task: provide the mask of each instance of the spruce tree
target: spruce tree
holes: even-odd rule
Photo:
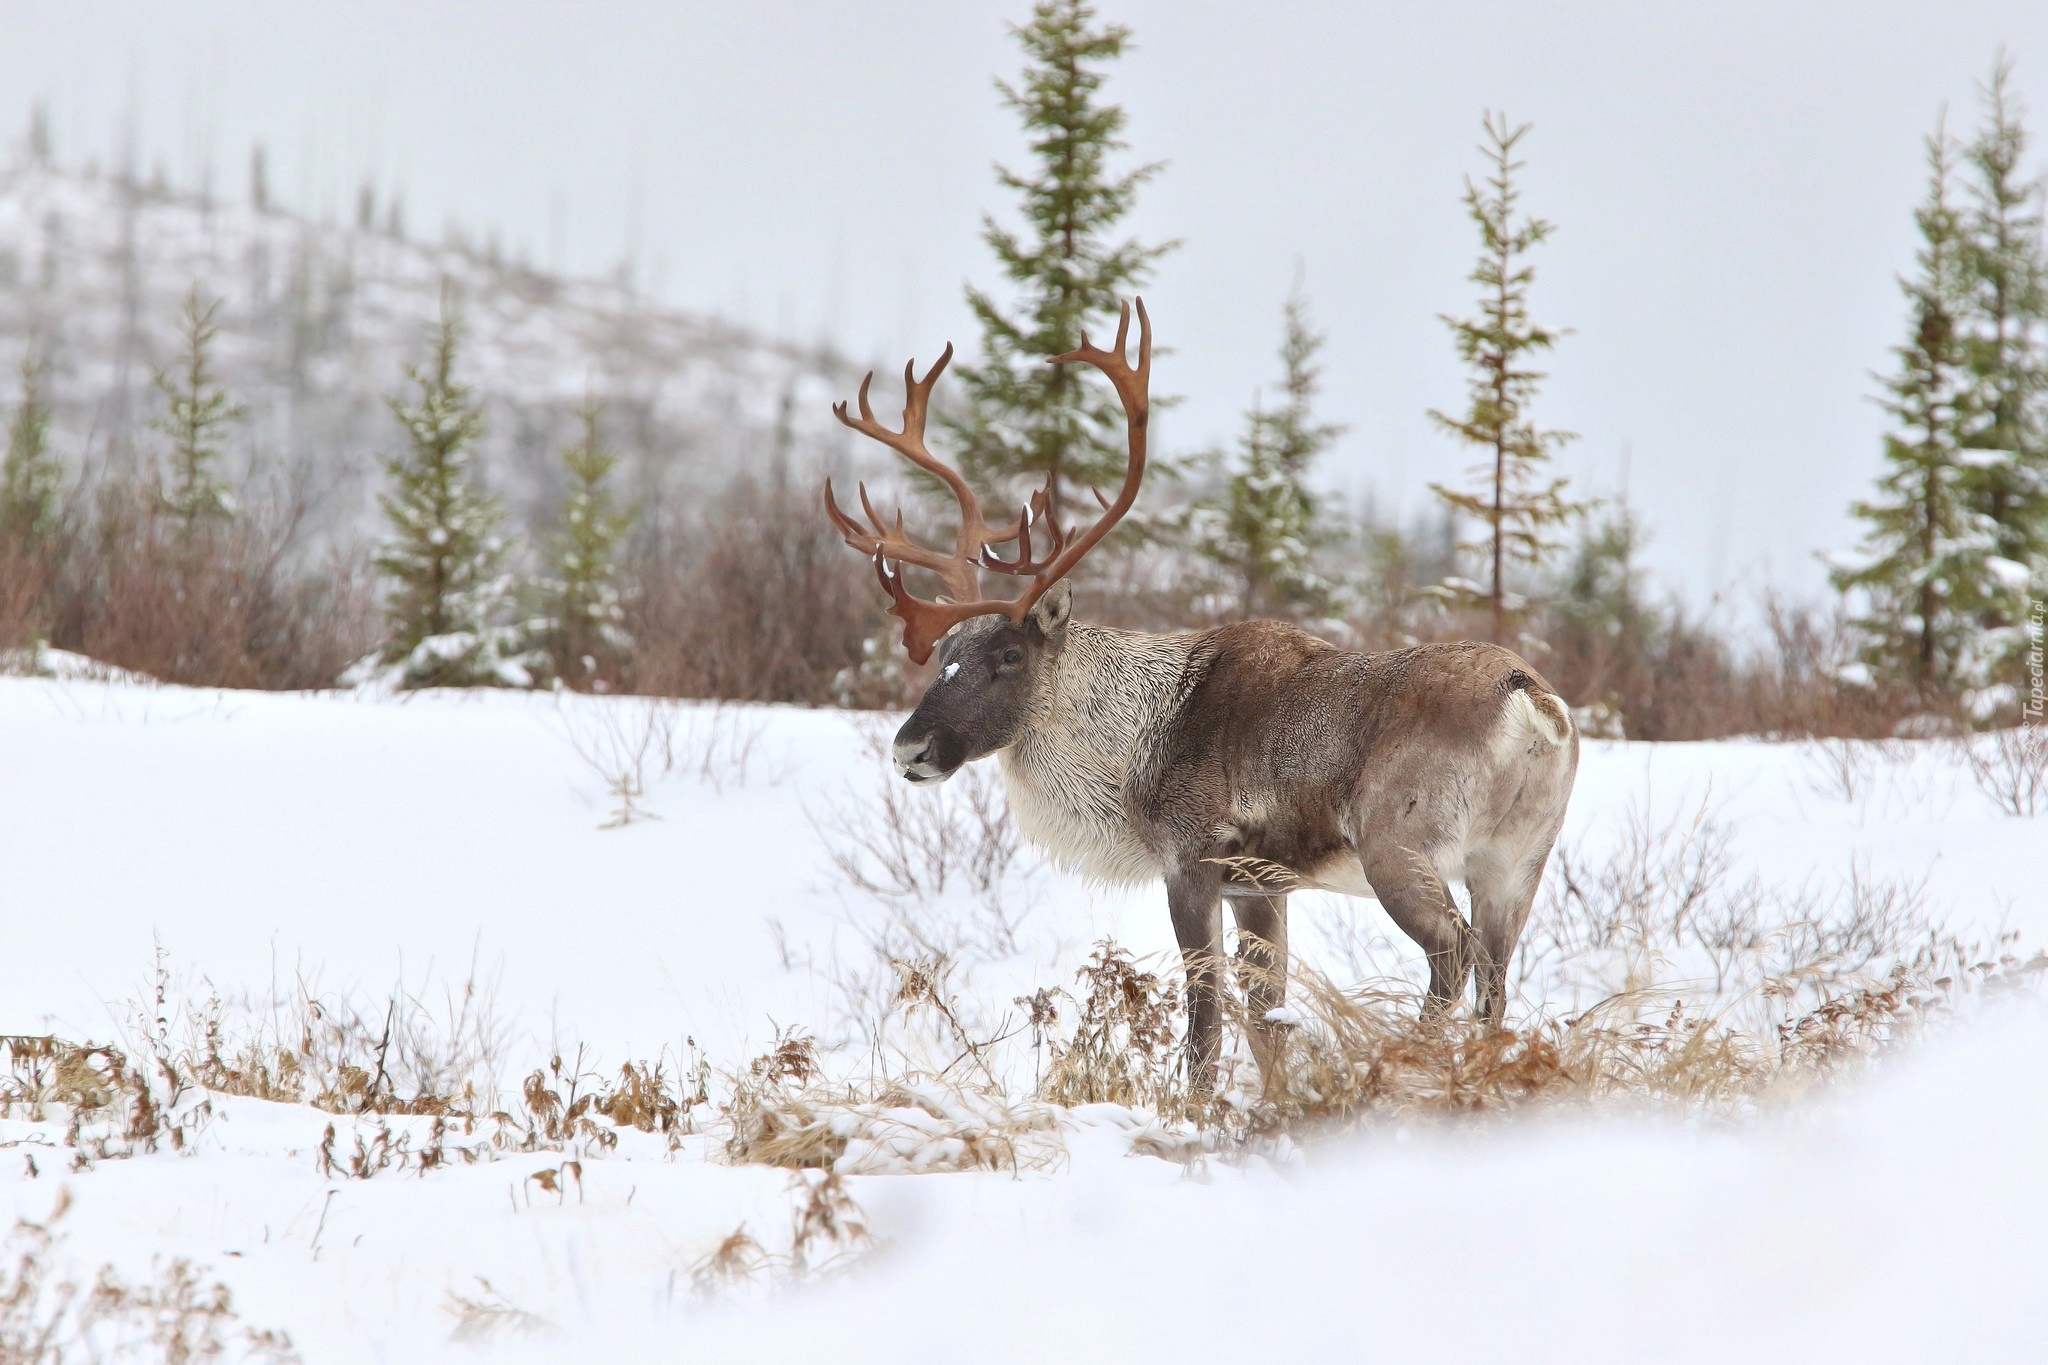
[[[1114,235],[1134,204],[1138,189],[1161,168],[1154,162],[1117,175],[1109,169],[1110,154],[1122,150],[1123,109],[1098,99],[1106,64],[1124,54],[1130,30],[1100,22],[1085,0],[1039,0],[1028,23],[1013,30],[1028,59],[1020,85],[997,81],[1004,103],[1020,115],[1035,163],[1027,174],[997,167],[999,183],[1020,195],[1025,229],[1014,233],[986,215],[983,234],[1015,292],[1014,308],[1007,310],[990,294],[969,286],[966,299],[981,328],[981,362],[960,368],[966,410],[948,421],[968,477],[991,492],[1021,481],[1051,482],[1051,510],[1057,518],[1071,504],[1093,508],[1085,488],[1118,482],[1126,462],[1123,413],[1112,391],[1079,366],[1048,366],[1046,358],[1075,348],[1085,328],[1099,339],[1113,332],[1121,295],[1134,292],[1173,242],[1150,246]]]
[[[374,563],[387,582],[385,608],[387,640],[379,658],[399,686],[529,685],[532,679],[509,621],[511,581],[504,568],[508,549],[498,533],[504,516],[498,502],[478,485],[473,461],[484,414],[455,376],[461,325],[446,292],[431,359],[425,367],[409,367],[408,377],[420,392],[412,402],[396,395],[387,401],[408,435],[408,450],[383,462],[391,485],[378,499],[392,535],[376,551]]]
[[[633,518],[618,507],[609,479],[619,456],[602,444],[599,433],[600,406],[587,402],[579,412],[582,439],[561,454],[568,484],[556,530],[549,544],[551,575],[542,585],[542,638],[557,678],[580,687],[605,684],[614,678],[631,644],[616,582],[616,555]]]
[[[201,524],[228,520],[236,514],[236,502],[220,467],[223,453],[219,443],[224,428],[246,416],[247,407],[235,403],[213,380],[210,351],[218,332],[218,299],[202,306],[197,284],[191,287],[181,313],[180,330],[184,352],[181,369],[160,371],[154,381],[169,403],[166,415],[151,425],[171,439],[168,479],[159,493],[163,504],[188,533]]]
[[[1282,405],[1269,413],[1256,405],[1248,415],[1239,451],[1239,466],[1220,497],[1197,507],[1193,522],[1195,549],[1236,580],[1240,618],[1266,614],[1295,615],[1327,609],[1333,587],[1314,571],[1313,552],[1331,537],[1306,477],[1316,456],[1331,445],[1343,427],[1319,422],[1312,409],[1321,374],[1315,358],[1325,339],[1308,324],[1305,301],[1297,289],[1284,306]]]
[[[2000,554],[2021,564],[2039,565],[2048,559],[2048,369],[2048,251],[2044,251],[2041,179],[2020,176],[2028,142],[2022,107],[2009,85],[2013,64],[2000,53],[1988,82],[1981,86],[1986,119],[1966,150],[1972,203],[1963,249],[1971,289],[1963,320],[1969,364],[1984,386],[1984,406],[1965,442],[1972,450],[1972,490],[1977,505],[1997,523]]]
[[[1550,235],[1553,226],[1543,219],[1516,215],[1521,193],[1514,176],[1526,163],[1514,160],[1514,151],[1532,125],[1511,126],[1505,116],[1488,113],[1483,119],[1486,140],[1478,148],[1492,165],[1483,185],[1467,178],[1464,203],[1481,236],[1482,251],[1469,281],[1480,286],[1479,316],[1467,319],[1441,315],[1453,334],[1458,355],[1470,369],[1467,409],[1457,417],[1432,409],[1428,415],[1459,440],[1490,452],[1486,461],[1470,470],[1471,488],[1431,487],[1452,510],[1483,522],[1485,535],[1461,547],[1484,556],[1490,567],[1489,585],[1482,593],[1464,584],[1453,585],[1490,603],[1492,640],[1505,644],[1511,601],[1505,578],[1511,564],[1540,566],[1561,548],[1554,531],[1591,506],[1565,497],[1566,478],[1546,478],[1545,469],[1554,451],[1575,437],[1570,432],[1542,430],[1528,414],[1543,373],[1528,367],[1533,354],[1550,350],[1562,333],[1534,325],[1528,314],[1528,293],[1535,271],[1523,258]]]
[[[1648,585],[1640,554],[1646,532],[1624,496],[1618,503],[1582,520],[1549,608],[1546,638],[1552,648],[1553,679],[1579,687],[1591,709],[1581,732],[1597,738],[1625,738],[1627,729],[1623,706],[1647,695],[1649,663],[1665,633],[1665,617],[1649,600]]]
[[[1952,144],[1940,127],[1928,139],[1929,193],[1914,217],[1922,239],[1915,278],[1900,280],[1908,301],[1908,340],[1895,349],[1897,371],[1882,382],[1884,407],[1897,426],[1884,440],[1885,469],[1874,497],[1851,505],[1867,526],[1859,562],[1837,565],[1830,575],[1839,590],[1860,592],[1868,608],[1853,622],[1864,639],[1863,661],[1879,679],[1909,687],[1926,703],[1984,686],[1992,661],[1983,622],[2017,610],[2000,567],[1998,527],[1992,516],[1972,505],[1972,476],[1981,471],[1964,448],[1997,397],[1972,364],[1972,346],[1961,325],[1977,287],[1969,232],[1951,198]]]
[[[23,359],[20,371],[20,400],[8,429],[8,443],[4,463],[0,463],[0,546],[28,548],[43,540],[54,526],[63,478],[62,468],[48,444],[51,411],[41,392],[37,367],[32,356]]]

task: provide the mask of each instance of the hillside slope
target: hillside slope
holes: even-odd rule
[[[70,458],[147,459],[159,439],[148,427],[163,411],[151,377],[176,356],[178,314],[189,289],[220,300],[219,378],[251,411],[232,438],[241,467],[299,467],[330,494],[322,508],[331,525],[348,525],[365,515],[376,458],[399,444],[384,398],[402,387],[405,366],[422,360],[445,283],[460,306],[470,339],[460,369],[489,409],[484,449],[493,480],[519,510],[544,517],[573,410],[588,395],[607,403],[610,436],[628,457],[631,484],[646,499],[787,457],[846,448],[828,405],[848,390],[849,367],[829,355],[770,342],[723,323],[666,309],[619,283],[556,278],[457,241],[436,245],[407,238],[369,203],[353,226],[170,190],[127,176],[71,171],[25,156],[0,169],[0,406],[13,404],[13,375],[28,347],[44,360],[56,412],[53,439]]]

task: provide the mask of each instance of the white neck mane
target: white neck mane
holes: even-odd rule
[[[1011,808],[1024,834],[1060,865],[1109,883],[1144,882],[1160,876],[1160,861],[1135,836],[1126,815],[1123,784],[1144,739],[1177,695],[1192,640],[1191,636],[1141,634],[1073,623],[1056,665],[1052,694],[1044,713],[1000,756]]]

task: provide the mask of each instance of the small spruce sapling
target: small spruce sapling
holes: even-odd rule
[[[237,403],[213,380],[211,350],[219,330],[217,321],[220,299],[202,305],[196,283],[189,291],[181,313],[180,330],[184,351],[180,368],[160,371],[154,381],[169,403],[165,416],[151,425],[170,439],[169,470],[160,494],[162,504],[180,523],[182,532],[188,534],[201,525],[229,520],[237,513],[237,503],[223,476],[221,440],[224,428],[246,416],[247,408]]]
[[[616,556],[633,516],[617,506],[610,480],[619,456],[600,441],[600,405],[587,402],[580,411],[581,440],[561,454],[568,482],[556,530],[549,543],[551,575],[541,585],[541,636],[556,677],[573,686],[602,689],[614,682],[631,646],[617,584]]]
[[[1312,408],[1320,373],[1315,358],[1324,340],[1308,323],[1305,301],[1297,290],[1288,300],[1284,313],[1282,406],[1270,411],[1254,405],[1240,443],[1238,465],[1220,496],[1197,505],[1190,523],[1195,550],[1235,580],[1239,618],[1267,615],[1299,616],[1328,610],[1335,587],[1315,571],[1314,552],[1333,538],[1306,478],[1315,457],[1331,445],[1344,428],[1317,421]]]
[[[1488,113],[1483,120],[1486,141],[1479,146],[1491,168],[1482,185],[1467,178],[1464,202],[1481,235],[1482,251],[1469,281],[1480,286],[1479,316],[1465,319],[1442,316],[1470,373],[1467,409],[1455,416],[1431,409],[1429,416],[1456,439],[1487,451],[1490,458],[1470,471],[1471,486],[1460,489],[1432,483],[1431,488],[1455,512],[1482,522],[1485,534],[1462,547],[1488,560],[1490,581],[1484,589],[1454,581],[1449,586],[1461,595],[1489,603],[1492,640],[1507,643],[1509,615],[1521,606],[1506,587],[1510,565],[1542,566],[1563,546],[1555,532],[1591,506],[1565,497],[1566,479],[1546,477],[1545,469],[1555,451],[1574,438],[1573,433],[1539,428],[1528,414],[1544,374],[1528,367],[1533,354],[1550,350],[1564,333],[1537,326],[1528,315],[1528,293],[1535,271],[1523,258],[1550,235],[1553,226],[1541,218],[1515,216],[1521,193],[1514,176],[1526,163],[1514,160],[1514,151],[1532,125],[1511,126],[1505,116]]]
[[[504,516],[498,501],[476,483],[475,444],[482,431],[483,411],[455,376],[461,324],[446,290],[430,363],[407,371],[419,394],[409,402],[402,394],[387,401],[409,438],[406,451],[383,462],[390,484],[378,501],[392,534],[376,551],[374,563],[386,582],[386,642],[380,653],[351,671],[344,681],[362,681],[380,673],[402,687],[496,685],[531,686],[531,659],[521,646],[519,629],[510,624],[512,580],[505,568],[508,549],[499,531]]]
[[[54,529],[64,472],[48,442],[51,411],[41,391],[39,371],[33,356],[24,358],[20,371],[20,400],[9,426],[5,462],[0,464],[0,546],[27,548],[39,543]]]
[[[1650,603],[1647,576],[1640,559],[1646,532],[1624,496],[1617,502],[1582,521],[1549,609],[1550,625],[1546,634],[1565,677],[1577,677],[1586,688],[1589,711],[1581,723],[1582,733],[1595,738],[1625,738],[1622,695],[1644,695],[1653,658],[1668,634],[1666,616]]]

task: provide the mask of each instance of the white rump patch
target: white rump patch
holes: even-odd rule
[[[1522,755],[1535,756],[1538,752],[1562,746],[1573,734],[1569,711],[1560,699],[1548,693],[1537,694],[1518,688],[1507,696],[1494,742],[1496,754],[1504,762]]]

